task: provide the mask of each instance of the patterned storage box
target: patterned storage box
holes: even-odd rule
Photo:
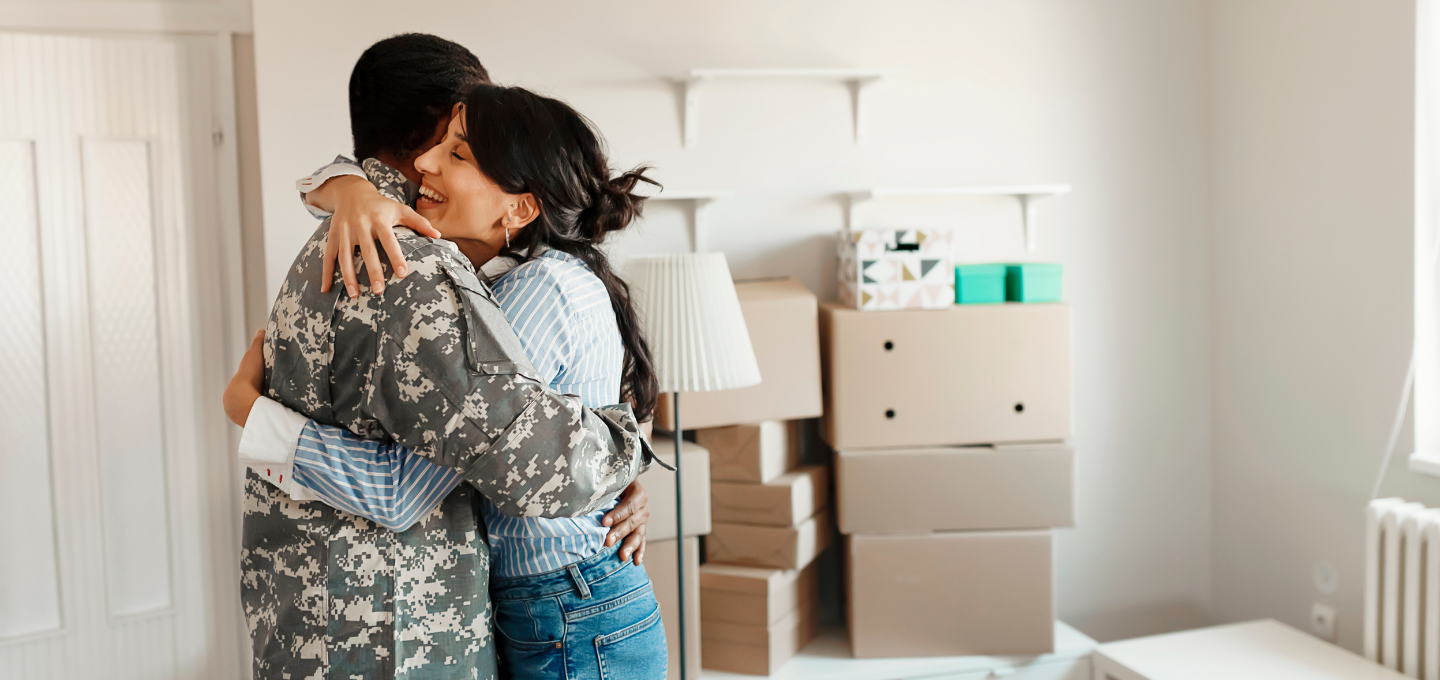
[[[837,270],[842,304],[862,311],[947,308],[954,304],[955,298],[951,232],[944,230],[922,229],[917,230],[866,229],[840,233],[837,242]]]

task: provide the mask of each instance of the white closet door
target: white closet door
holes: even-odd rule
[[[213,150],[208,148],[213,121],[198,113],[213,109],[207,69],[213,69],[216,41],[192,38],[84,37],[0,33],[0,276],[7,282],[0,296],[0,595],[0,680],[213,678],[238,676],[233,567],[233,496],[213,497],[214,479],[230,476],[224,433],[209,410],[219,403],[201,368],[216,352],[200,350],[199,338],[213,338],[217,315],[196,302],[218,300],[195,247],[215,228]]]

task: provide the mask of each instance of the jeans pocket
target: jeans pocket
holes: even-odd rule
[[[665,680],[668,668],[668,651],[664,627],[661,621],[661,612],[657,606],[649,616],[638,623],[613,633],[595,638],[595,644],[600,677],[609,680]]]
[[[496,636],[500,666],[500,678],[507,680],[562,680],[566,679],[565,666],[565,652],[561,643],[519,642],[506,638],[502,633]]]
[[[520,643],[554,645],[564,640],[566,629],[565,616],[559,601],[554,596],[522,600],[493,600],[495,630],[510,640]]]
[[[539,598],[528,600],[493,600],[495,637],[501,662],[501,677],[531,680],[553,679],[560,680],[564,678],[565,651],[563,647],[565,624],[559,603],[553,598]]]

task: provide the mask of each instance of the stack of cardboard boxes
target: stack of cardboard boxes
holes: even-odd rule
[[[686,578],[698,577],[699,607],[691,607],[687,596],[687,630],[700,641],[688,643],[689,655],[706,668],[769,675],[813,637],[818,596],[813,559],[829,545],[832,529],[829,509],[830,481],[825,465],[801,466],[803,420],[821,415],[822,405],[816,296],[796,281],[783,279],[736,283],[736,288],[762,376],[762,384],[738,390],[681,395],[681,428],[696,430],[696,441],[708,454],[705,565],[692,572],[687,563]],[[658,428],[674,430],[669,399],[662,399],[655,423]],[[691,460],[685,459],[686,517],[691,517]],[[667,512],[647,480],[652,496],[652,513]],[[646,565],[664,557],[652,548],[647,554]],[[650,569],[658,593],[665,587]],[[673,515],[673,497],[667,506]]]
[[[1064,304],[1011,304],[992,306],[956,306],[945,310],[866,312],[834,305],[821,306],[821,339],[826,381],[823,435],[834,451],[838,524],[846,539],[849,627],[853,653],[859,658],[878,657],[1047,653],[1054,649],[1054,548],[1052,528],[1074,526],[1074,451],[1063,441],[1070,436],[1070,311]]]
[[[814,560],[829,544],[832,531],[828,509],[829,477],[823,465],[800,466],[798,452],[802,431],[800,421],[766,421],[756,424],[698,430],[696,439],[717,453],[712,458],[712,531],[706,541],[707,564],[701,568],[703,667],[764,675],[772,673],[814,637],[818,596]]]

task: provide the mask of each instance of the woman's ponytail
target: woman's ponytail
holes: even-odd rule
[[[641,166],[599,183],[591,209],[581,216],[582,221],[590,223],[580,225],[597,243],[608,234],[625,228],[642,214],[645,197],[634,193],[637,186],[642,182],[658,187],[659,183],[643,174],[652,168],[648,166]]]
[[[651,420],[659,395],[659,387],[650,350],[639,321],[628,284],[613,271],[607,256],[597,247],[609,234],[624,229],[642,215],[646,197],[633,193],[638,183],[643,182],[659,187],[659,183],[643,174],[650,168],[642,166],[599,183],[599,190],[590,209],[582,212],[580,230],[591,235],[588,243],[578,244],[573,254],[584,260],[592,272],[601,280],[608,292],[625,353],[622,375],[622,400],[632,404],[638,422]]]

